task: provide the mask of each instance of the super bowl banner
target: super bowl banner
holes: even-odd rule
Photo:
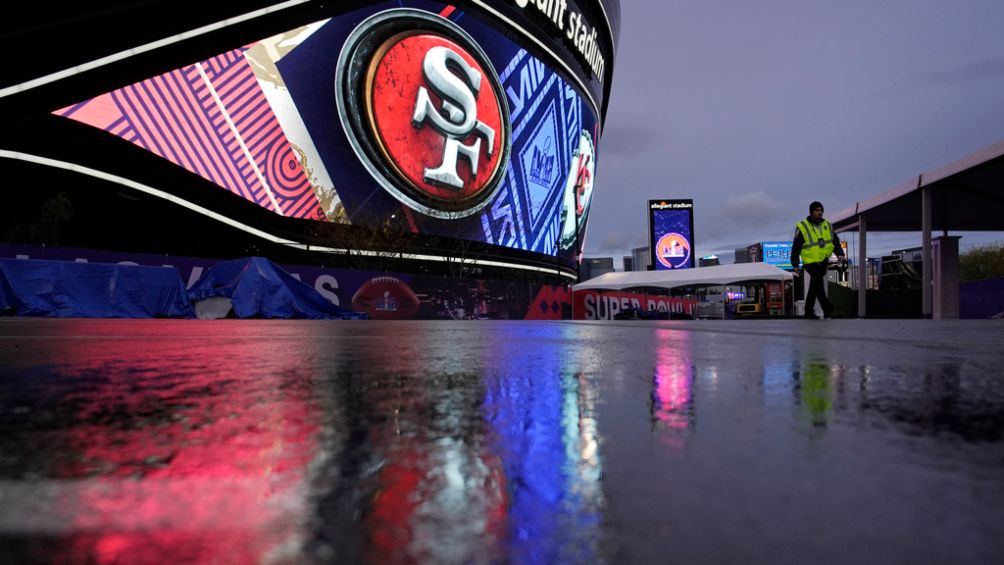
[[[375,227],[391,225],[415,233],[473,240],[572,259],[577,235],[585,229],[595,177],[598,131],[597,119],[578,92],[555,71],[488,24],[447,4],[416,1],[381,3],[280,33],[56,111],[59,115],[94,126],[137,145],[245,199],[284,216]]]
[[[669,315],[678,314],[693,317],[697,301],[693,299],[635,292],[615,291],[582,290],[573,293],[573,319],[582,320],[612,320],[617,319],[618,314],[630,310],[645,311]]]

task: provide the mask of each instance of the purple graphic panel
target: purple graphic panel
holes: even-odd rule
[[[238,49],[192,65],[127,86],[55,113],[102,129],[148,150],[248,200],[285,216],[303,218],[326,219],[322,209],[289,141],[284,134],[242,50]]]

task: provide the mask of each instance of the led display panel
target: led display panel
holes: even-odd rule
[[[792,245],[792,241],[775,241],[771,242],[761,242],[763,262],[787,270],[793,270],[790,260],[790,253]]]
[[[373,227],[394,227],[412,233],[470,240],[572,259],[588,218],[596,166],[598,121],[591,107],[567,80],[490,24],[446,4],[418,1],[380,3],[274,35],[62,109],[56,114],[102,129],[174,163],[232,193],[283,216]]]
[[[650,245],[652,264],[655,270],[668,270],[690,268],[695,266],[694,254],[693,201],[689,199],[668,199],[664,200],[650,200],[648,204]]]

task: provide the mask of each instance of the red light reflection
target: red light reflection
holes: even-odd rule
[[[691,427],[693,418],[691,411],[693,372],[690,337],[688,333],[669,330],[659,330],[655,333],[658,340],[656,352],[656,364],[653,376],[652,409],[652,417],[663,429],[679,433]],[[668,445],[675,447],[682,447],[682,438],[678,435],[664,437]]]
[[[226,340],[170,335],[124,340],[109,335],[55,342],[59,350],[51,352],[57,367],[63,363],[74,388],[61,399],[74,423],[58,439],[74,456],[53,472],[68,485],[55,510],[71,533],[54,560],[94,563],[199,562],[226,563],[260,562],[298,545],[305,509],[307,466],[313,456],[319,409],[311,402],[309,381],[300,369],[311,348],[308,341],[276,347],[261,336],[245,335],[251,327],[230,324],[225,329],[238,332]],[[224,324],[190,325],[189,331],[221,330]]]
[[[467,562],[489,551],[505,536],[508,504],[505,476],[498,458],[458,441],[441,440],[433,447],[408,441],[380,445],[387,459],[379,474],[377,491],[370,502],[369,512],[364,523],[369,541],[367,561],[372,563]]]

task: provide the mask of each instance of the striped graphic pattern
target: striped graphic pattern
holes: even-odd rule
[[[56,112],[60,115],[95,126],[144,148],[252,202],[286,216],[301,218],[324,219],[324,214],[293,148],[284,134],[240,48],[205,61],[154,77]]]

